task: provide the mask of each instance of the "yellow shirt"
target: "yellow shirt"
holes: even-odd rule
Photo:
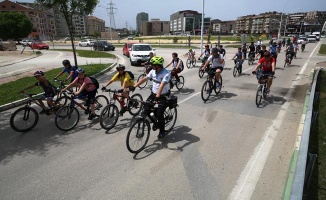
[[[121,87],[125,81],[125,88],[129,87],[130,86],[134,86],[134,82],[131,78],[129,74],[126,72],[125,71],[123,76],[123,73],[119,78],[119,72],[115,74],[111,80],[114,81],[118,81],[119,79],[121,83]]]

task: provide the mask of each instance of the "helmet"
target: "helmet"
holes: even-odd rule
[[[125,66],[120,64],[116,67],[117,72],[118,71],[121,70],[125,70]]]
[[[34,73],[34,77],[43,76],[45,74],[41,71],[37,71]]]
[[[192,48],[189,48],[189,51],[192,51]]]
[[[78,68],[76,71],[77,74],[81,73],[85,73],[85,70],[82,68]]]
[[[212,54],[214,51],[216,53],[220,51],[216,48],[213,48],[212,50]]]
[[[68,60],[63,60],[62,63],[64,65],[68,65],[66,64],[70,65],[70,61]]]
[[[161,56],[155,56],[151,58],[150,63],[153,65],[163,65],[164,61],[163,57]]]
[[[265,57],[270,57],[271,55],[272,54],[268,51],[267,50],[264,54]]]

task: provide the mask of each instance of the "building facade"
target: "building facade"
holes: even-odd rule
[[[136,26],[137,26],[136,28],[138,33],[142,34],[143,30],[142,32],[142,23],[145,22],[149,21],[149,18],[148,13],[142,12],[140,13],[138,13],[136,17]]]
[[[145,22],[142,23],[143,36],[149,36],[162,35],[170,32],[170,22],[168,21],[161,21],[158,19],[152,19],[151,21]]]
[[[87,17],[88,23],[88,34],[90,35],[94,35],[95,31],[96,32],[98,33],[105,32],[105,21],[94,16],[89,16]]]
[[[230,34],[234,34],[236,31],[236,21],[234,20],[222,21],[218,19],[213,19],[215,20],[211,20],[212,34],[216,35],[219,34],[223,34],[225,35]]]
[[[189,34],[193,35],[200,34],[201,30],[201,22],[202,14],[192,10],[182,10],[184,11],[179,11],[171,15],[170,16],[170,33],[175,35],[182,34]],[[204,18],[204,32],[206,32],[210,26],[211,25],[210,20],[212,19],[208,18]]]

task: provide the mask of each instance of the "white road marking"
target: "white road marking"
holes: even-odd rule
[[[184,99],[177,104],[181,104],[190,99],[201,93],[202,92],[198,92]]]
[[[315,48],[300,71],[296,78],[291,85],[290,89],[285,98],[287,101],[283,105],[280,110],[277,116],[273,121],[272,125],[266,130],[262,138],[262,139],[256,147],[252,155],[238,179],[236,185],[233,189],[228,198],[228,199],[232,200],[236,199],[247,200],[251,199],[253,193],[260,177],[268,156],[273,145],[275,139],[278,133],[278,131],[283,122],[285,116],[290,104],[289,97],[291,96],[294,87],[301,78],[306,68],[311,57],[314,53],[320,43],[315,47]]]

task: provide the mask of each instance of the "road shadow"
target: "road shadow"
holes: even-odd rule
[[[239,77],[245,76],[249,76],[253,74],[249,73],[241,73],[241,75],[236,75]]]
[[[139,118],[137,116],[133,116],[130,118],[119,118],[117,123],[114,127],[109,130],[107,130],[106,129],[105,134],[113,134],[122,130],[122,129],[126,129],[130,127],[133,122],[137,119]]]
[[[264,99],[263,99],[260,106],[257,107],[259,108],[263,108],[267,106],[268,105],[274,104],[275,105],[283,105],[287,100],[282,97],[278,96],[269,95]]]
[[[291,65],[293,64],[289,65],[289,68],[296,67],[302,67],[299,65]]]
[[[191,88],[182,88],[181,90],[173,91],[170,92],[173,94],[188,95],[192,94],[192,92],[193,94],[195,90]]]
[[[279,70],[284,70],[284,67],[277,67],[274,69]]]
[[[233,97],[237,96],[237,94],[226,92],[228,91],[221,91],[219,94],[215,95],[214,94],[215,94],[213,91],[213,96],[212,94],[207,101],[204,103],[212,103],[218,100],[224,100],[229,99]]]
[[[148,157],[153,154],[159,150],[163,150],[164,149],[181,152],[188,146],[199,141],[201,139],[200,138],[190,133],[192,129],[187,126],[185,126],[181,125],[181,126],[174,127],[174,129],[167,135],[162,139],[158,139],[153,142],[153,144],[146,146],[142,151],[137,154],[133,155],[133,159],[138,160],[140,160]],[[174,148],[168,147],[168,144],[175,144],[176,148]]]

